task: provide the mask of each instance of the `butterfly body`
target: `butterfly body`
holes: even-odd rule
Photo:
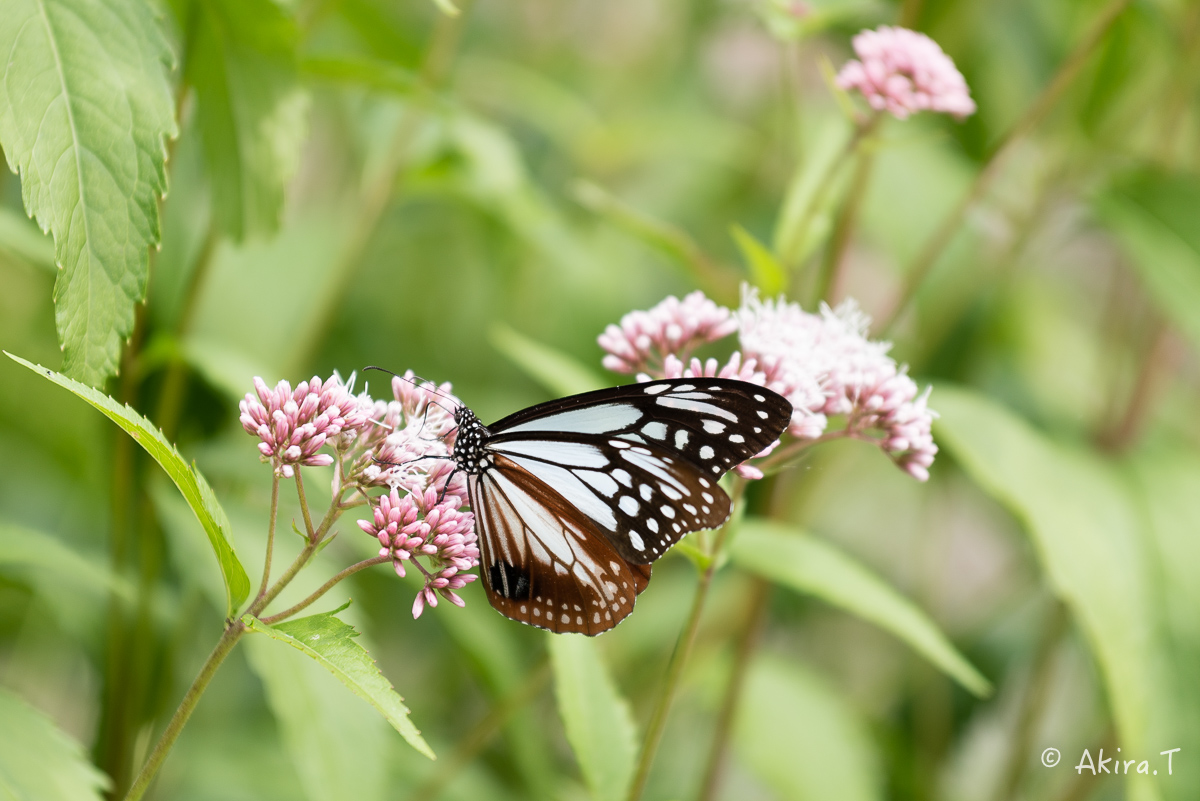
[[[654,381],[572,396],[526,409],[486,427],[464,406],[454,411],[458,429],[451,458],[467,476],[468,494],[480,542],[482,579],[490,602],[502,615],[553,631],[598,634],[613,627],[631,612],[637,595],[649,584],[651,563],[688,532],[719,526],[729,517],[732,503],[717,483],[723,474],[776,441],[790,419],[792,408],[784,398],[762,387],[728,379],[704,378]]]

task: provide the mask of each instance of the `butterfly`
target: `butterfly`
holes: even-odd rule
[[[652,563],[689,532],[717,527],[730,517],[731,499],[717,484],[722,475],[775,442],[791,419],[792,406],[783,396],[762,387],[728,378],[656,380],[590,392],[535,405],[485,427],[465,405],[454,409],[457,432],[450,458],[465,475],[481,553],[481,575],[489,603],[507,618],[556,632],[603,633],[631,614],[636,598],[649,584]]]

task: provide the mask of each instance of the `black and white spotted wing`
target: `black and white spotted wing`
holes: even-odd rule
[[[492,605],[510,618],[555,630],[597,634],[612,627],[632,609],[634,599],[649,580],[649,565],[688,532],[718,526],[730,516],[730,500],[717,483],[723,474],[776,441],[788,423],[793,409],[786,399],[762,387],[729,379],[705,378],[654,381],[577,395],[531,407],[485,428],[465,407],[455,413],[460,426],[453,459],[468,475],[469,494],[481,547],[483,581]]]

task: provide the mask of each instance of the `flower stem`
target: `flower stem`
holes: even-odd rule
[[[858,152],[849,191],[836,220],[830,240],[825,250],[821,267],[813,292],[814,305],[823,300],[833,305],[835,298],[840,292],[840,274],[846,248],[849,242],[863,198],[865,194],[875,156],[869,147]],[[867,125],[874,127],[880,117],[876,117]]]
[[[1014,798],[1024,776],[1039,717],[1044,709],[1059,645],[1067,632],[1070,618],[1067,608],[1061,601],[1055,600],[1046,621],[1034,659],[1031,677],[1023,700],[1020,714],[1012,740],[1012,746],[1003,779],[996,789],[995,801],[1005,801]]]
[[[437,92],[446,82],[473,4],[472,0],[458,0],[459,14],[454,16],[439,13],[419,71],[419,92],[405,108],[385,154],[383,164],[363,189],[354,226],[332,270],[329,295],[314,320],[307,326],[305,341],[300,349],[302,353],[309,353],[324,339],[345,294],[368,246],[392,200],[398,191],[423,123],[428,119],[428,106],[438,104]]]
[[[138,801],[143,797],[218,668],[231,651],[246,629],[238,619],[228,623],[220,639],[193,682],[125,797],[125,801]]]
[[[805,205],[784,245],[785,251],[779,255],[785,266],[797,270],[800,266],[801,252],[810,228],[816,215],[822,207],[828,194],[832,189],[843,166],[857,151],[862,141],[878,124],[879,114],[875,114],[857,123],[851,135],[842,148],[829,162],[820,176],[812,195]]]
[[[1013,150],[1013,145],[1025,137],[1048,115],[1131,0],[1110,0],[1078,44],[1063,62],[1055,76],[1025,113],[997,143],[967,192],[926,242],[906,271],[905,285],[880,329],[885,334],[891,331],[911,303],[918,290],[957,232],[967,213],[984,194],[998,174],[1006,156]]]
[[[301,473],[301,469],[297,466],[294,470],[295,481],[300,505],[306,528],[307,535],[310,542],[315,541],[316,533],[313,527],[305,492]]]
[[[390,561],[390,556],[376,556],[347,567],[330,579],[323,585],[303,600],[291,607],[279,613],[266,617],[260,618],[261,622],[267,625],[271,625],[291,617],[306,608],[325,594],[342,580],[364,569]]]
[[[254,600],[261,599],[265,594],[269,585],[269,582],[278,512],[279,482],[278,476],[272,470],[272,489],[269,519],[268,536],[265,551],[263,573],[259,589]]]
[[[674,649],[669,663],[663,687],[651,716],[634,776],[626,801],[639,801],[644,791],[655,754],[665,728],[667,715],[680,681],[682,673],[698,631],[705,601],[714,575],[718,566],[720,553],[736,518],[732,518],[719,529],[711,547],[709,564],[701,573],[690,610]],[[735,483],[731,496],[735,505],[740,501],[746,482],[740,479]]]
[[[719,713],[704,780],[699,797],[700,801],[711,801],[715,798],[720,784],[730,733],[741,698],[750,663],[759,642],[765,621],[771,589],[771,585],[763,579],[755,578],[750,591],[750,598],[737,649],[735,660]]]

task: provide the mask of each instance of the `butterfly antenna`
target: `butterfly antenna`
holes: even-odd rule
[[[456,406],[461,405],[459,401],[446,393],[442,392],[434,382],[414,374],[413,378],[409,378],[382,367],[376,366],[365,366],[362,371],[373,370],[388,373],[394,377],[407,382],[418,388],[447,399]],[[431,399],[430,401],[452,415],[454,414],[454,410],[446,408],[436,401]],[[414,379],[418,379],[432,386],[423,386],[417,383]]]
[[[427,459],[434,459],[449,460],[453,457],[448,456],[434,455],[428,455],[401,462],[392,462],[371,457],[373,462],[394,467],[404,466]]]

